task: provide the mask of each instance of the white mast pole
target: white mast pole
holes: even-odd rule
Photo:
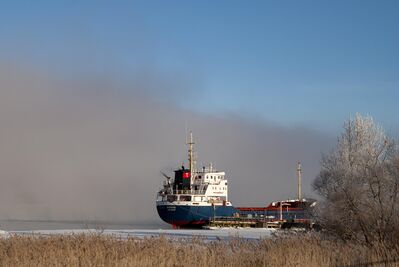
[[[301,185],[302,175],[301,164],[299,161],[297,165],[297,169],[298,185],[298,200],[302,201],[301,200],[302,198]]]
[[[189,159],[190,177],[190,187],[193,182],[194,166],[194,154],[193,145],[194,145],[192,132],[190,130],[190,140],[188,144],[189,146]]]

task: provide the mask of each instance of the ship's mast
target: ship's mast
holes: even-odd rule
[[[298,193],[297,191],[298,196],[298,200],[301,200],[302,198],[301,185],[302,175],[301,164],[299,161],[297,164],[297,169],[298,185]]]
[[[190,186],[193,182],[194,166],[195,162],[194,157],[194,150],[193,146],[194,144],[192,132],[190,130],[190,139],[188,143],[189,147],[189,151],[188,149],[189,155],[189,159],[190,177]]]

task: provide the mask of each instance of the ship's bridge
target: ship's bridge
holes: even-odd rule
[[[194,185],[205,184],[221,184],[219,183],[223,180],[225,180],[225,172],[213,172],[201,171],[203,172],[198,172],[196,173],[195,178],[193,182]]]

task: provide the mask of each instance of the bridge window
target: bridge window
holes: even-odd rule
[[[191,201],[191,196],[184,195],[180,195],[180,201]]]
[[[167,198],[168,203],[169,202],[173,202],[177,200],[177,196],[175,195],[168,195]]]

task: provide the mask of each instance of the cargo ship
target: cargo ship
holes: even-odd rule
[[[228,180],[225,172],[215,170],[212,164],[197,171],[194,158],[194,145],[192,133],[190,133],[190,138],[188,144],[188,169],[184,165],[174,171],[174,178],[162,173],[165,178],[162,189],[157,194],[156,205],[157,211],[161,219],[175,228],[197,228],[205,226],[217,218],[256,218],[271,221],[277,220],[300,219],[308,218],[307,207],[312,204],[301,197],[298,192],[298,200],[290,200],[271,203],[268,207],[234,207],[228,197]],[[299,174],[298,187],[300,193],[300,176]]]
[[[176,228],[181,227],[200,227],[208,223],[212,217],[229,216],[233,216],[236,211],[232,204],[228,198],[228,183],[225,172],[218,171],[213,168],[211,163],[209,167],[204,167],[199,171],[195,171],[195,165],[192,133],[190,133],[189,150],[188,168],[182,167],[174,172],[174,179],[164,174],[166,179],[161,190],[157,194],[156,206],[159,215],[162,220],[172,225]]]

